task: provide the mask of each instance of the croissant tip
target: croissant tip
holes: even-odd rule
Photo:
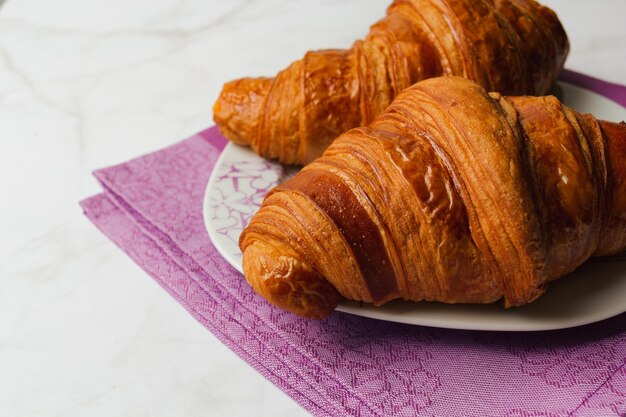
[[[258,121],[261,116],[265,99],[270,89],[272,78],[243,78],[226,83],[213,107],[213,118],[223,135],[232,142],[242,145],[254,145],[258,125]]]
[[[323,319],[329,316],[337,306],[341,297],[334,287],[322,276],[315,270],[295,255],[289,255],[263,242],[256,241],[244,249],[243,266],[245,278],[255,291],[271,303],[283,309],[307,318]]]

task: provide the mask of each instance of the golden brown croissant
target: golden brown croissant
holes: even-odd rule
[[[334,138],[352,128],[368,124],[389,105],[400,92],[420,80],[443,75],[456,75],[475,80],[488,90],[513,95],[525,94],[538,95],[546,94],[561,70],[568,51],[567,37],[556,15],[533,0],[395,0],[388,9],[386,17],[374,25],[365,40],[356,42],[350,50],[326,50],[310,52],[273,78],[246,78],[227,83],[214,107],[214,118],[222,133],[234,143],[250,145],[260,155],[290,164],[305,164],[320,156]]]
[[[506,307],[527,304],[542,294],[547,283],[568,273],[592,256],[607,256],[626,249],[626,123],[598,122],[593,116],[579,113],[561,104],[555,97],[507,97],[487,92],[476,83],[457,77],[442,77],[423,81],[407,89],[368,127],[356,128],[340,136],[324,154],[291,179],[272,190],[240,238],[244,274],[251,286],[273,304],[306,317],[320,318],[329,314],[343,297],[381,305],[393,299],[441,301],[447,303],[490,303],[502,299]]]

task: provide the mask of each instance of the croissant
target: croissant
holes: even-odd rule
[[[250,145],[261,156],[278,159],[286,164],[305,164],[318,157],[338,135],[352,128],[368,124],[387,107],[400,92],[420,80],[443,75],[458,75],[476,81],[488,90],[514,95],[521,94],[544,95],[562,69],[569,47],[566,35],[555,13],[532,0],[395,0],[388,9],[386,17],[374,25],[364,41],[356,41],[350,50],[327,50],[308,52],[303,59],[293,63],[274,78],[244,78],[226,84],[214,107],[214,119],[224,136],[238,144]]]
[[[552,97],[509,97],[487,92],[474,82],[458,77],[442,77],[422,81],[404,91],[383,114],[367,127],[355,128],[337,138],[322,157],[309,164],[293,178],[273,189],[240,237],[245,278],[256,291],[277,306],[306,317],[324,318],[345,298],[381,305],[393,299],[437,301],[447,303],[491,303],[501,299],[505,307],[518,306],[531,302],[544,292],[546,284],[574,270],[590,257],[612,255],[626,250],[626,123],[598,121],[591,115],[578,113]]]

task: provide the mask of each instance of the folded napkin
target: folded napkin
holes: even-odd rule
[[[306,320],[275,308],[254,293],[239,273],[221,258],[209,239],[202,218],[203,195],[212,168],[226,142],[214,127],[170,147],[125,163],[94,172],[105,192],[80,202],[87,217],[150,275],[197,319],[238,355],[316,416],[492,416],[496,417],[613,416],[626,414],[626,314],[581,328],[538,333],[503,333],[448,330],[383,322],[336,312],[324,321]],[[568,72],[563,79],[598,91],[626,106],[626,88]]]

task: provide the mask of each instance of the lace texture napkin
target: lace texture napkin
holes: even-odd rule
[[[87,217],[151,276],[194,317],[244,360],[316,416],[476,416],[485,417],[626,416],[626,314],[582,328],[538,333],[498,333],[448,330],[389,323],[338,313],[323,321],[306,320],[274,308],[252,291],[240,274],[223,260],[209,240],[202,218],[203,195],[212,167],[226,142],[213,127],[168,148],[94,173],[105,191],[81,202]],[[562,79],[597,91],[626,106],[626,88],[567,71]]]

